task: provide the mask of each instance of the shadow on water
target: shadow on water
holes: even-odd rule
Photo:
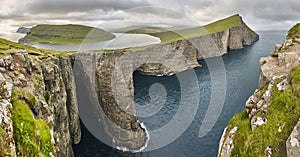
[[[198,61],[204,67],[194,69],[198,78],[200,90],[200,102],[198,111],[192,123],[189,127],[180,137],[170,144],[162,148],[150,152],[140,153],[132,153],[119,151],[108,146],[97,140],[85,127],[82,122],[82,141],[77,145],[73,146],[76,157],[153,157],[160,156],[167,157],[211,157],[217,155],[219,140],[224,128],[234,113],[241,112],[244,108],[245,102],[257,87],[259,75],[259,58],[269,55],[274,49],[274,43],[281,43],[286,33],[282,31],[269,31],[267,32],[259,32],[260,36],[260,41],[241,50],[234,51],[230,52],[222,57],[225,66],[227,83],[225,103],[220,117],[210,132],[205,136],[199,139],[198,133],[210,101],[211,87],[211,80],[208,68],[204,60]],[[140,121],[144,122],[147,128],[156,129],[167,123],[177,111],[178,103],[180,100],[180,90],[178,81],[175,76],[167,77],[161,77],[145,76],[135,72],[134,74],[135,102],[141,104],[145,104],[150,101],[149,90],[152,84],[159,83],[163,85],[167,92],[167,99],[164,107],[154,116],[143,118],[139,118]],[[94,103],[93,100],[89,99],[88,86],[81,77],[76,77],[76,85],[81,89],[77,88],[78,102],[81,104],[89,104]],[[92,119],[92,115],[87,113]]]

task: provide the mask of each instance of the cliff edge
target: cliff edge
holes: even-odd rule
[[[219,145],[219,152],[218,156],[222,157],[233,156],[264,156],[268,157],[273,156],[284,156],[295,157],[300,155],[299,150],[299,139],[300,97],[300,65],[300,43],[298,30],[300,30],[299,23],[289,30],[289,32],[283,43],[275,45],[275,51],[268,57],[260,58],[260,70],[259,87],[247,101],[245,106],[245,110],[240,113],[234,115],[225,129]]]

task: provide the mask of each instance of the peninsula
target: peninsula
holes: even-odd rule
[[[60,44],[81,44],[82,42],[86,43],[97,42],[106,41],[115,38],[115,35],[114,35],[99,28],[96,28],[87,26],[70,24],[68,25],[54,25],[44,24],[42,25],[38,25],[24,31],[23,27],[19,28],[18,32],[26,32],[27,34],[25,37],[19,40],[20,43],[24,43],[31,44],[39,43]]]

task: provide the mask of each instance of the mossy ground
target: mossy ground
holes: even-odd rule
[[[292,27],[288,32],[287,38],[291,39],[300,38],[300,23],[298,23]]]
[[[21,99],[25,101],[25,103],[29,105],[29,107],[34,107],[36,103],[36,99],[34,95],[28,91],[24,89],[19,89],[18,92],[14,92],[14,97],[19,98],[17,99]]]
[[[72,54],[76,52],[72,51],[67,51],[67,52],[52,50],[42,49],[38,49],[34,47],[27,45],[17,43],[4,39],[0,38],[0,57],[8,55],[7,54],[7,53],[13,50],[26,50],[30,56],[36,56],[40,58],[40,59],[49,57],[56,58],[61,56],[63,57],[69,55],[67,54]]]
[[[35,55],[42,55],[44,54],[42,50],[36,48],[31,46],[20,44],[4,39],[0,38],[0,52],[1,54],[5,54],[7,51],[8,50],[17,50],[21,49],[26,50],[30,53],[28,54]]]
[[[70,25],[38,25],[32,28],[30,33],[25,36],[24,39],[31,42],[32,43],[42,43],[61,44],[79,44],[83,42],[97,42],[110,40],[116,37],[112,34],[101,29],[87,26],[68,24]]]
[[[290,74],[291,82],[291,87],[284,91],[278,91],[275,86],[272,91],[272,96],[267,115],[266,115],[268,120],[267,123],[252,131],[250,127],[250,121],[247,114],[245,110],[240,113],[234,115],[228,125],[230,131],[234,126],[238,126],[238,130],[234,136],[234,148],[230,156],[248,157],[259,156],[264,156],[264,151],[267,146],[272,146],[273,154],[276,156],[285,156],[286,151],[285,148],[285,143],[291,132],[293,128],[298,121],[300,116],[300,65],[292,70]],[[281,132],[278,131],[279,127],[283,128]]]
[[[32,105],[35,103],[35,99],[33,95],[27,91],[23,90],[14,90],[12,96],[12,100],[13,108],[12,115],[14,131],[14,137],[16,145],[17,151],[18,156],[42,156],[40,155],[47,156],[51,156],[54,151],[54,147],[51,141],[51,137],[50,130],[48,126],[43,119],[34,119],[33,115],[28,105]]]
[[[7,136],[5,131],[0,127],[0,156],[5,156],[7,151],[8,152],[10,152],[6,150],[5,142],[6,136]]]

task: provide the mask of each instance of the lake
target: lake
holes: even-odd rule
[[[119,33],[115,33],[113,34],[117,37],[113,39],[108,41],[93,43],[87,43],[79,45],[63,45],[55,44],[39,43],[32,46],[34,46],[38,48],[48,49],[52,49],[60,51],[79,51],[77,50],[84,51],[92,50],[111,49],[118,49],[130,47],[143,46],[160,43],[160,39],[156,37],[144,34],[129,34]]]
[[[82,125],[82,140],[78,145],[74,145],[75,157],[166,157],[212,157],[217,155],[219,141],[223,131],[227,124],[234,114],[243,110],[247,99],[257,88],[259,76],[259,59],[270,54],[274,49],[274,44],[282,43],[287,31],[259,31],[260,40],[253,45],[237,51],[231,51],[218,59],[223,59],[226,75],[226,95],[222,111],[215,124],[209,132],[203,137],[199,138],[199,130],[201,126],[208,108],[210,101],[218,97],[210,97],[212,92],[211,83],[222,83],[225,80],[216,79],[212,79],[211,74],[213,71],[216,76],[220,71],[218,66],[209,68],[207,63],[212,60],[200,60],[201,68],[192,69],[196,72],[198,83],[197,87],[187,84],[191,92],[196,88],[200,90],[200,95],[195,94],[187,95],[187,99],[191,101],[195,97],[200,98],[199,106],[193,121],[186,131],[174,141],[168,145],[159,149],[153,151],[136,153],[124,152],[114,149],[106,145],[99,141]],[[141,105],[149,103],[153,99],[160,101],[160,96],[165,95],[164,106],[155,115],[137,118],[150,130],[158,129],[168,123],[176,113],[178,111],[181,92],[180,87],[180,83],[176,75],[159,77],[153,76],[146,76],[135,72],[134,74],[134,85],[135,91],[134,96],[135,102]],[[154,93],[150,90],[154,85],[157,87],[163,87],[163,90],[159,90]],[[184,72],[180,74],[183,75],[188,72]],[[213,80],[217,82],[212,82]]]

